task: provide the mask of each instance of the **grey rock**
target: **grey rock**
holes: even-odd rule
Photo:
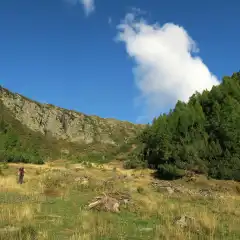
[[[89,116],[85,114],[74,111],[68,110],[48,104],[42,104],[24,97],[19,94],[15,94],[0,86],[0,99],[4,105],[13,115],[19,121],[30,129],[41,133],[44,135],[50,135],[58,139],[66,140],[70,142],[89,144],[95,142],[114,145],[117,146],[136,134],[137,131],[141,129],[145,125],[136,125],[128,122],[107,118],[109,119],[102,118],[95,116]],[[116,137],[120,132],[124,134],[121,141],[116,139]],[[64,154],[68,154],[67,150],[63,150]]]

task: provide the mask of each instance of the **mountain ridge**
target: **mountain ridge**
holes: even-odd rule
[[[25,95],[18,92],[15,92],[5,87],[0,84],[0,97],[1,95],[1,91],[6,92],[12,95],[16,95],[21,97],[27,100],[28,101],[33,102],[39,105],[52,107],[65,111],[74,112],[78,114],[82,114],[88,117],[95,117],[107,120],[111,120],[119,122],[124,122],[132,124],[138,126],[144,126],[147,124],[141,124],[132,122],[128,120],[125,120],[112,117],[102,117],[98,115],[94,114],[87,114],[83,112],[74,109],[70,109],[62,107],[59,105],[58,105],[51,103],[44,103],[42,102],[26,96]]]
[[[14,116],[18,120],[24,125],[35,132],[39,132],[43,135],[50,135],[57,139],[65,140],[69,142],[83,144],[90,144],[96,142],[106,144],[119,145],[126,142],[130,138],[134,136],[139,130],[143,129],[145,125],[141,124],[137,124],[112,118],[104,118],[94,115],[88,115],[74,110],[70,110],[50,104],[44,104],[26,97],[18,93],[14,93],[0,85],[0,98],[3,104]]]

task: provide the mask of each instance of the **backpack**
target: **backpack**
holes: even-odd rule
[[[21,176],[24,175],[24,168],[19,168],[19,171]]]

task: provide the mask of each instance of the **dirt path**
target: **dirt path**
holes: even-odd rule
[[[12,167],[17,169],[18,168],[22,166],[25,166],[26,170],[27,168],[32,169],[52,169],[61,170],[74,169],[78,168],[87,169],[87,167],[80,163],[74,164],[71,163],[67,161],[61,160],[55,160],[57,161],[47,162],[45,164],[39,165],[35,164],[17,163],[8,163],[8,166]],[[139,175],[142,171],[140,170],[128,170],[124,169],[121,163],[116,160],[113,161],[107,164],[98,165],[98,164],[91,163],[93,168],[96,169],[101,169],[110,170],[108,171],[114,170],[122,174],[126,175],[130,175],[134,173],[137,173],[137,171]],[[149,170],[144,170],[145,174],[150,175],[150,174]]]
[[[25,164],[19,163],[8,163],[8,166],[13,167],[19,168],[21,166],[27,167],[26,166],[29,168],[40,168],[49,169],[47,168],[56,169],[66,169],[66,167],[62,166],[57,166],[59,167],[54,166],[50,166],[50,165],[46,163],[46,164],[39,165],[35,164],[29,164],[23,163]]]
[[[46,168],[57,169],[67,169],[66,165],[65,167],[64,165],[69,163],[69,167],[70,169],[74,168],[73,169],[77,168],[84,167],[84,165],[80,163],[72,164],[66,161],[61,161],[62,166],[57,164],[61,163],[59,161],[54,161],[50,163],[48,162],[47,162],[44,164],[40,165],[36,164],[20,163],[8,163],[8,166],[19,168],[20,166],[24,166],[28,168],[41,168],[48,169]],[[109,170],[113,169],[114,167],[113,165],[109,164],[103,164],[102,166],[98,166],[97,164],[92,163],[92,166],[95,168],[103,168]]]

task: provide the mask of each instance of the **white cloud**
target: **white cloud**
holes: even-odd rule
[[[111,25],[112,23],[112,18],[110,17],[108,17],[108,24]]]
[[[117,40],[125,43],[127,54],[134,59],[135,65],[133,71],[135,78],[135,82],[141,93],[138,99],[138,103],[143,107],[143,114],[146,116],[141,116],[141,120],[147,116],[149,120],[163,112],[174,106],[178,99],[187,102],[191,95],[197,91],[201,92],[206,89],[210,90],[213,85],[219,85],[217,77],[212,74],[203,62],[200,57],[196,56],[198,50],[196,44],[183,27],[171,23],[167,23],[161,26],[158,24],[150,25],[143,19],[136,20],[136,13],[134,14],[127,14],[124,20],[117,27],[118,31]],[[195,52],[195,56],[191,55]]]
[[[92,13],[95,9],[95,4],[94,0],[80,0],[80,1],[82,4],[84,8],[85,13],[87,16]]]
[[[91,14],[93,11],[94,13],[95,7],[95,1],[93,0],[64,0],[67,2],[71,4],[75,5],[79,3],[83,5],[84,11],[86,15],[87,16]]]

